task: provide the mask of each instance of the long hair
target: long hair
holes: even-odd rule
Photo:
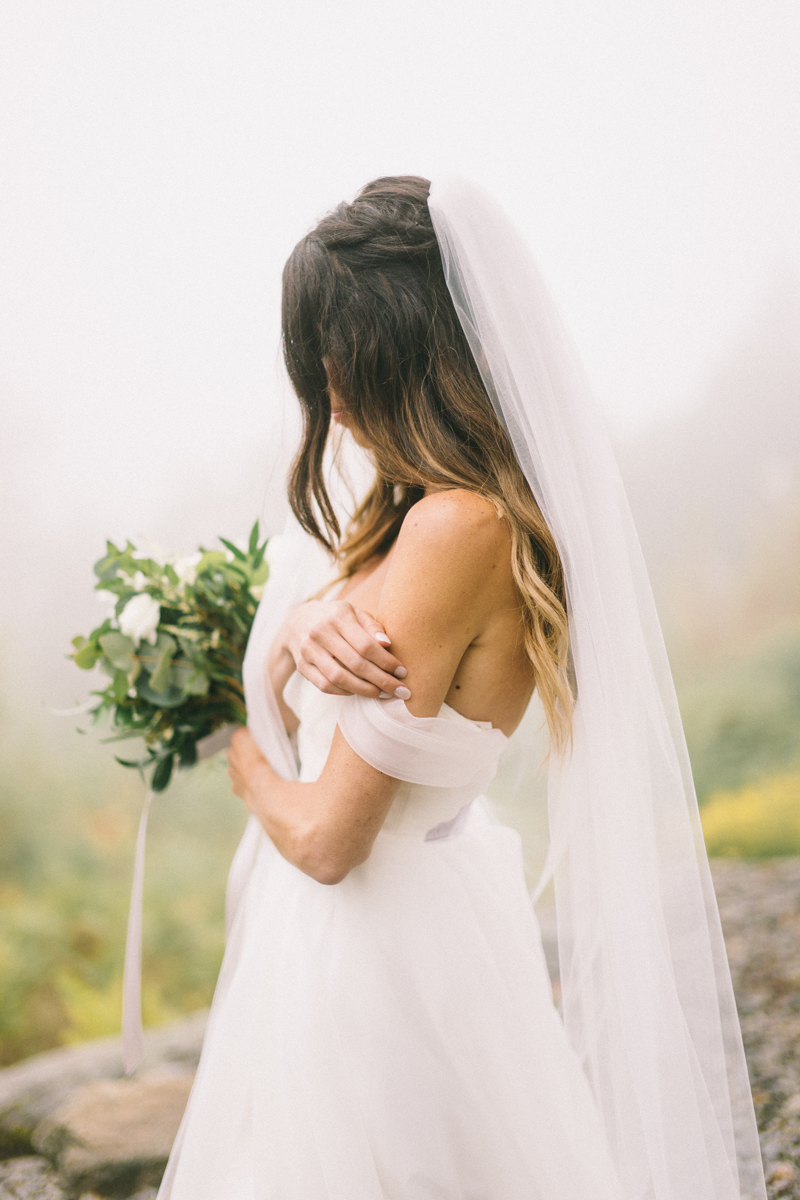
[[[352,203],[339,205],[296,245],[283,272],[282,324],[284,357],[303,412],[303,438],[290,475],[289,500],[301,526],[338,556],[342,577],[349,577],[370,559],[389,550],[410,507],[421,499],[427,487],[468,489],[488,499],[509,523],[512,539],[512,569],[522,602],[525,650],[530,659],[554,748],[562,748],[569,739],[573,701],[568,675],[568,627],[563,569],[556,545],[525,479],[508,436],[495,414],[452,303],[428,209],[429,181],[414,176],[381,178],[365,186]],[[329,383],[346,404],[348,422],[370,450],[376,469],[375,481],[345,531],[341,530],[325,485],[322,463],[331,419]]]

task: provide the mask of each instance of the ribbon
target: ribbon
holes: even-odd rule
[[[123,1061],[126,1075],[130,1075],[141,1062],[144,1056],[144,1043],[141,1004],[142,920],[143,912],[143,888],[147,824],[153,793],[148,786],[145,793],[145,799],[138,830],[127,932],[123,984],[122,1015]]]
[[[144,804],[138,829],[127,931],[123,983],[122,1014],[123,1059],[125,1075],[131,1075],[144,1058],[144,1042],[141,1003],[143,889],[147,824],[153,793],[152,788],[146,787]],[[197,742],[197,761],[207,759],[228,746],[237,726],[231,723]]]

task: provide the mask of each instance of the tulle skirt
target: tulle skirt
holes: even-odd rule
[[[608,1200],[620,1193],[590,1089],[554,1006],[538,927],[525,886],[518,834],[489,820],[479,804],[457,836],[428,842],[398,833],[381,832],[369,860],[336,886],[320,885],[283,860],[263,833],[227,951],[196,1082],[159,1197],[163,1200]]]

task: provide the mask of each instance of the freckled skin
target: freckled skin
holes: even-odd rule
[[[469,719],[488,721],[510,735],[524,713],[535,682],[523,645],[520,600],[512,577],[510,530],[489,502],[467,491],[446,491],[429,494],[411,509],[388,556],[350,580],[341,596],[374,614],[391,638],[391,651],[407,669],[408,709],[415,716],[434,716],[445,701]],[[236,732],[229,756],[229,768],[234,790],[259,818],[283,857],[323,883],[337,883],[357,864],[366,860],[400,783],[368,766],[351,750],[337,729],[327,763],[315,784],[283,781],[263,758],[247,729]]]

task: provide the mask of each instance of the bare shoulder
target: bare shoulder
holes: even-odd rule
[[[393,651],[408,670],[407,685],[411,689],[410,711],[418,717],[438,714],[467,648],[483,635],[498,611],[514,603],[509,524],[488,500],[466,490],[450,490],[425,497],[408,512],[390,556],[377,615],[392,640]]]
[[[488,499],[468,490],[451,489],[429,495],[413,506],[403,522],[397,542],[397,553],[403,558],[407,553],[444,555],[448,560],[456,558],[470,565],[486,559],[487,554],[507,554],[510,546],[510,530],[507,522]]]
[[[480,626],[494,607],[506,601],[513,586],[511,559],[511,535],[508,521],[500,516],[492,503],[479,495],[465,490],[449,490],[430,495],[417,503],[406,516],[391,554],[381,597],[379,617],[424,620],[430,628],[444,626],[457,618]]]

